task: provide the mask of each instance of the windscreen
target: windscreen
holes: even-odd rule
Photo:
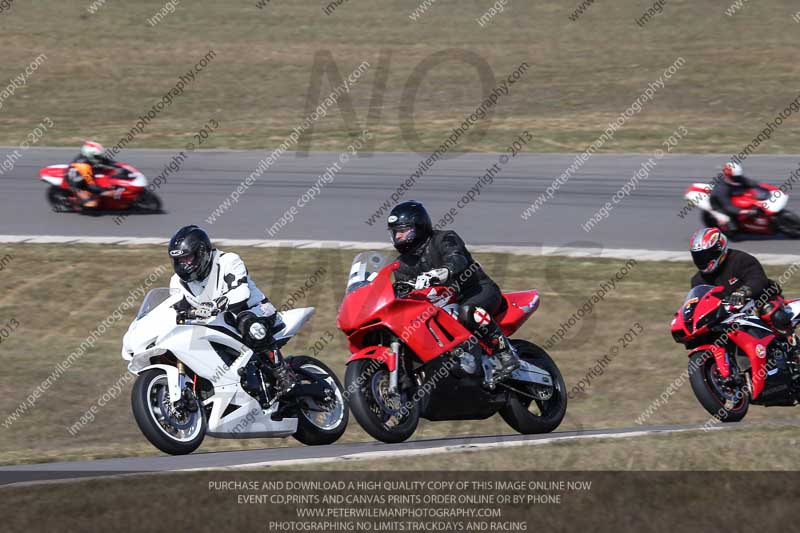
[[[348,278],[346,292],[349,293],[372,282],[379,271],[386,266],[392,263],[392,260],[380,252],[372,251],[358,253],[353,260]]]
[[[711,285],[698,285],[690,290],[685,299],[682,307],[683,319],[688,322],[693,314],[697,304],[703,296],[704,296],[715,287]]]
[[[145,297],[136,317],[136,320],[139,320],[161,304],[174,294],[177,293],[177,289],[163,288],[156,288],[149,291]]]

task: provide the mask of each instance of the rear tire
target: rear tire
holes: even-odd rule
[[[307,371],[328,376],[328,385],[335,385],[337,404],[329,413],[331,420],[325,420],[321,418],[322,413],[317,413],[318,418],[313,414],[301,408],[297,412],[298,424],[297,430],[292,436],[301,443],[312,446],[332,444],[337,441],[346,430],[349,419],[348,403],[344,400],[343,389],[335,373],[323,363],[316,359],[308,356],[295,356],[286,360],[294,368],[301,368]]]
[[[776,221],[778,230],[790,238],[795,239],[800,238],[800,216],[790,211],[782,211],[777,217]]]
[[[731,409],[725,407],[725,392],[720,382],[716,362],[710,351],[700,351],[690,357],[689,369],[691,386],[697,399],[710,415],[723,422],[738,422],[744,418],[749,408],[749,395],[740,388],[728,395],[736,401]]]
[[[162,203],[158,196],[148,190],[144,190],[140,198],[136,200],[134,205],[135,209],[145,212],[158,213],[162,212]]]
[[[523,340],[511,340],[517,350],[521,359],[536,365],[550,373],[554,383],[553,394],[549,400],[536,400],[511,392],[506,406],[500,412],[501,417],[514,429],[522,434],[536,434],[553,432],[560,424],[566,414],[567,402],[567,392],[564,380],[556,364],[546,351],[533,343]],[[533,403],[540,414],[531,413],[531,407]],[[517,382],[512,382],[511,386],[517,387]]]
[[[387,366],[372,359],[361,359],[349,363],[346,370],[345,381],[349,394],[349,404],[356,419],[365,431],[374,438],[386,443],[398,443],[406,440],[413,435],[419,422],[420,410],[418,403],[402,395],[399,400],[399,410],[396,405],[394,411],[386,403],[386,398],[376,397],[375,393],[385,392],[389,374]],[[397,415],[405,412],[405,416]]]
[[[170,426],[171,417],[165,413],[163,399],[164,390],[167,386],[167,375],[163,370],[151,369],[139,374],[132,388],[131,399],[134,417],[140,429],[144,435],[156,448],[170,455],[182,455],[191,453],[199,447],[205,436],[207,428],[205,409],[197,402],[197,411],[189,414],[191,428],[191,432],[182,438],[170,433],[167,429],[171,429],[177,433],[175,426]]]
[[[703,211],[701,216],[701,220],[703,224],[707,227],[719,227],[719,224],[716,218],[707,211]]]

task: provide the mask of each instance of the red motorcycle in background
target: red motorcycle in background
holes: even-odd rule
[[[800,238],[800,216],[786,209],[789,196],[777,187],[764,183],[759,183],[759,187],[748,189],[741,194],[732,198],[733,204],[742,210],[749,210],[755,213],[751,215],[740,214],[737,223],[740,232],[753,234],[770,235],[782,233],[791,238]],[[708,227],[719,227],[719,223],[712,213],[712,206],[710,200],[712,185],[700,183],[694,183],[686,191],[684,196],[690,206],[696,206],[702,210],[701,218],[704,225]]]
[[[413,283],[392,281],[392,273],[400,266],[376,252],[363,252],[353,260],[345,296],[337,316],[338,325],[347,337],[352,354],[347,363],[345,382],[351,410],[362,427],[374,438],[389,443],[403,442],[413,434],[421,417],[432,421],[486,419],[499,412],[505,421],[518,432],[527,434],[551,432],[559,426],[566,412],[567,400],[565,383],[556,364],[543,349],[528,341],[517,339],[511,340],[521,358],[521,367],[505,380],[496,382],[493,377],[496,366],[487,347],[458,321],[454,291],[446,287],[433,287],[414,291]],[[504,305],[496,320],[506,335],[514,334],[539,306],[539,296],[536,290],[504,293]]]
[[[794,347],[773,333],[770,327],[754,313],[755,305],[752,301],[739,308],[723,300],[723,286],[698,285],[691,290],[672,321],[671,330],[674,340],[689,349],[689,378],[694,393],[701,405],[714,417],[724,422],[737,422],[745,417],[750,404],[769,406],[793,406],[800,400],[800,361]],[[793,327],[800,323],[800,300],[786,301],[791,310]]]
[[[99,204],[96,210],[103,211],[121,211],[160,212],[162,207],[161,202],[157,195],[147,189],[147,178],[133,166],[122,163],[117,163],[123,172],[98,173],[94,178],[99,187],[111,189],[98,197]],[[75,194],[68,182],[66,175],[69,165],[62,164],[43,167],[39,173],[39,178],[51,185],[47,191],[47,199],[54,212],[82,212],[82,201]]]

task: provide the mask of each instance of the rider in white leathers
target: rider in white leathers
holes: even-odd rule
[[[170,241],[169,252],[175,272],[170,281],[170,288],[178,290],[184,298],[176,307],[180,310],[194,307],[196,316],[201,318],[211,316],[215,309],[232,313],[237,327],[245,344],[256,352],[265,354],[277,381],[278,389],[284,393],[289,391],[295,384],[294,376],[277,351],[268,350],[273,333],[281,329],[282,324],[275,308],[250,277],[244,263],[237,254],[214,249],[206,232],[197,226],[191,225],[179,229]]]
[[[227,300],[227,310],[237,313],[242,311],[249,310],[260,316],[271,316],[277,311],[251,279],[243,262],[237,254],[225,252],[214,249],[211,256],[211,268],[208,276],[204,280],[184,282],[177,273],[173,275],[170,281],[170,288],[179,290],[187,301],[194,307],[199,309],[208,303],[214,303],[225,296]]]

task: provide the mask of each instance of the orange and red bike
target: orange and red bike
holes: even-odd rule
[[[494,379],[496,364],[487,346],[457,320],[456,292],[445,286],[416,290],[410,282],[393,282],[393,272],[400,266],[376,252],[365,252],[356,256],[351,267],[346,293],[337,317],[339,327],[347,337],[352,354],[348,361],[345,380],[346,390],[352,412],[362,427],[373,437],[384,442],[402,442],[415,432],[420,417],[433,421],[486,419],[498,413],[517,431],[526,434],[551,432],[559,426],[566,412],[567,400],[565,383],[556,364],[544,350],[531,342],[519,339],[510,340],[521,358],[521,366],[507,378],[499,381]],[[539,306],[539,296],[536,290],[504,293],[504,306],[494,318],[508,337],[516,332]]]
[[[144,174],[134,167],[124,163],[118,163],[119,169],[124,171],[98,173],[94,178],[97,184],[107,190],[98,197],[99,206],[95,210],[108,212],[127,211],[158,213],[162,211],[162,203],[158,196],[148,188],[148,181]],[[47,200],[54,212],[83,212],[82,205],[83,201],[68,184],[67,173],[69,165],[65,164],[49,165],[39,170],[39,179],[51,185],[47,191]]]

